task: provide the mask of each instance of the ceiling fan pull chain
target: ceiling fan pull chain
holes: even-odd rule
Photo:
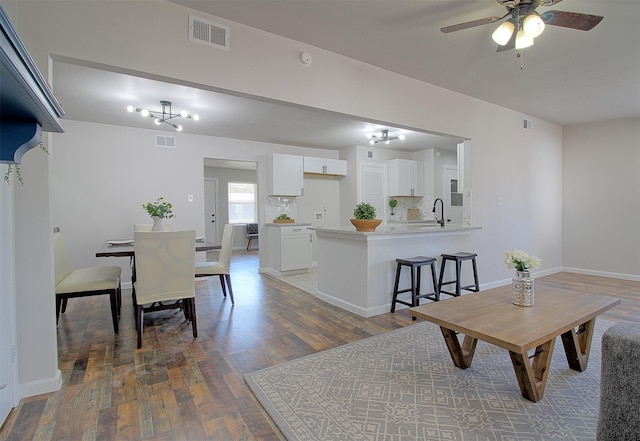
[[[520,60],[520,70],[523,70],[524,66],[523,59],[523,52],[522,50],[518,50],[517,54],[517,58],[521,59]]]

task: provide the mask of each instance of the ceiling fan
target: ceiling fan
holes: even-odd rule
[[[555,10],[551,10],[539,13],[535,10],[539,7],[548,7],[561,2],[563,0],[495,0],[507,9],[507,13],[502,16],[493,16],[448,26],[439,29],[444,33],[448,33],[491,23],[499,22],[506,18],[493,34],[492,38],[498,45],[498,52],[509,50],[514,48],[521,49],[533,45],[534,38],[540,35],[544,29],[545,25],[551,25],[587,31],[596,26],[604,18],[600,16]]]

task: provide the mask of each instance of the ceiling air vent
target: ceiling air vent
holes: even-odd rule
[[[160,135],[156,135],[156,139],[155,144],[156,147],[166,148],[170,148],[175,149],[176,147],[176,141],[175,137],[171,136]]]
[[[532,120],[525,118],[523,118],[523,129],[526,130],[532,130]]]
[[[219,24],[190,15],[189,18],[189,40],[191,41],[229,51],[230,32],[230,28]]]

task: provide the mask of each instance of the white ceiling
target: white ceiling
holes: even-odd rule
[[[589,32],[549,26],[533,47],[523,50],[523,58],[516,58],[516,50],[498,53],[490,35],[497,25],[489,24],[448,34],[439,32],[440,27],[501,14],[507,11],[494,0],[218,0],[169,0],[196,10],[261,29],[321,48],[561,125],[566,125],[640,116],[640,0],[566,0],[549,8],[604,16],[604,20]],[[154,127],[151,121],[122,111],[129,103],[124,92],[135,90],[138,100],[135,105],[160,109],[159,98],[171,96],[174,101],[196,103],[188,111],[200,114],[208,123],[184,122],[185,132],[309,147],[338,149],[366,142],[365,134],[375,129],[390,128],[392,134],[405,132],[408,140],[391,142],[388,147],[400,150],[423,150],[425,145],[442,148],[454,145],[459,140],[413,132],[409,128],[389,127],[380,122],[365,122],[343,116],[217,93],[101,70],[99,66],[82,66],[60,58],[54,61],[54,92],[70,119],[101,122],[129,126]],[[286,127],[279,125],[278,121],[287,121]]]

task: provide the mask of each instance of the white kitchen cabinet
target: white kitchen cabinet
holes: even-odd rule
[[[267,194],[270,196],[303,196],[303,157],[294,155],[282,154],[271,154],[267,156]]]
[[[312,232],[308,229],[306,225],[282,226],[276,225],[266,225],[268,244],[268,267],[279,272],[287,272],[296,270],[301,271],[308,271],[311,266],[312,242]]]
[[[303,169],[304,173],[329,175],[338,176],[347,176],[347,161],[343,160],[311,157],[305,156],[303,162]]]
[[[413,160],[399,159],[388,160],[388,196],[424,196],[422,163]]]

